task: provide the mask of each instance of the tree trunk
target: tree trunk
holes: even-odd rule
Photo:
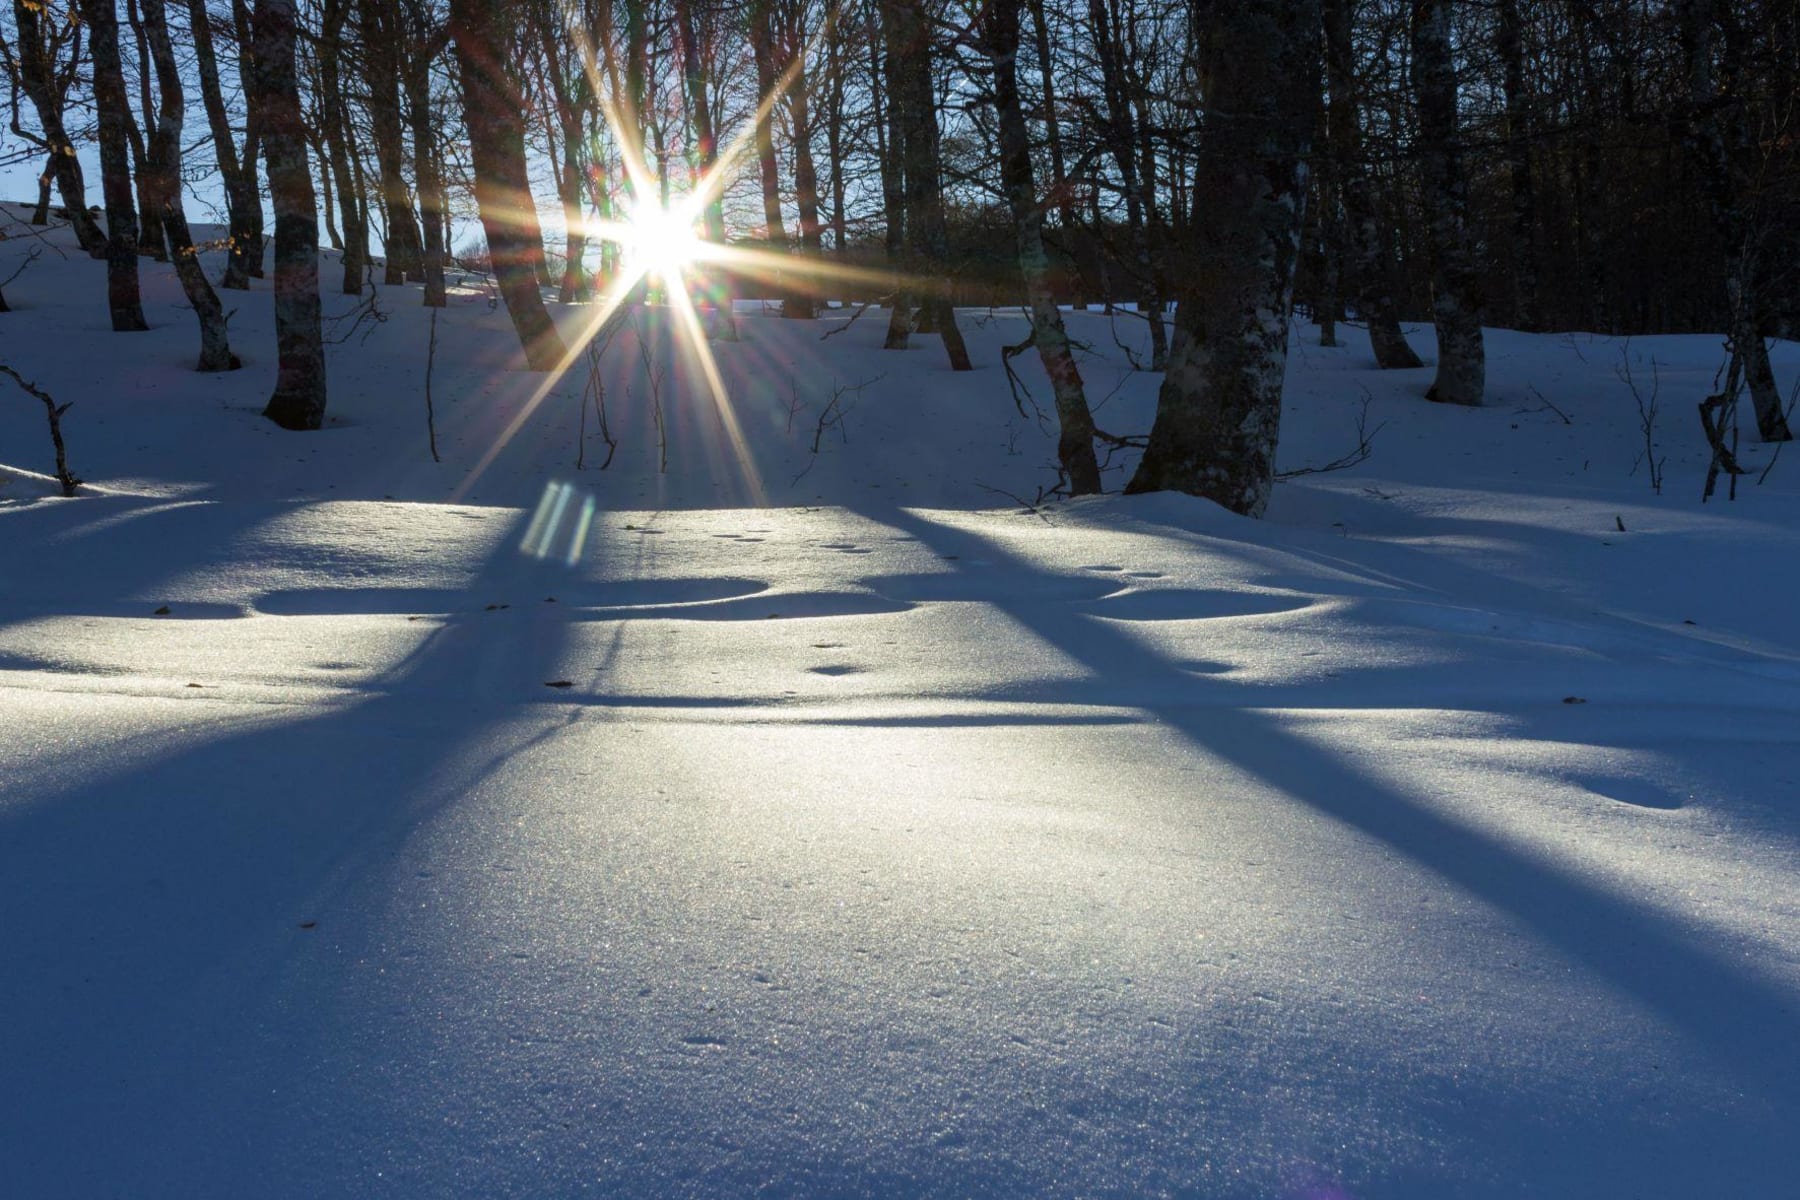
[[[421,263],[423,278],[422,305],[439,309],[447,304],[444,264],[446,255],[443,189],[436,154],[436,141],[430,97],[430,65],[444,43],[444,33],[431,29],[429,5],[408,5],[406,17],[406,46],[403,67],[408,124],[412,139],[412,157],[421,217]]]
[[[953,371],[973,369],[965,344],[956,323],[948,279],[944,275],[947,241],[940,180],[939,131],[933,82],[930,26],[918,0],[883,0],[883,14],[888,33],[889,65],[899,83],[893,99],[900,139],[906,202],[906,235],[908,258],[915,266],[915,281],[922,291],[922,306],[927,312],[932,328],[941,335]]]
[[[1150,227],[1154,212],[1146,212],[1147,191],[1136,152],[1140,138],[1129,95],[1120,36],[1108,12],[1107,0],[1089,0],[1089,14],[1102,73],[1102,90],[1106,108],[1106,141],[1121,177],[1127,209],[1127,229],[1133,263],[1131,271],[1138,285],[1138,301],[1148,324],[1152,346],[1152,371],[1167,367],[1167,337],[1161,313],[1161,299],[1156,289]]]
[[[107,238],[87,208],[85,183],[79,158],[64,123],[68,82],[74,74],[60,74],[53,56],[57,41],[49,36],[44,24],[45,7],[27,0],[15,0],[13,5],[18,41],[18,83],[34,106],[43,136],[41,143],[50,156],[45,174],[53,176],[80,247],[96,259],[107,253]],[[79,26],[70,35],[72,58],[78,63],[80,55]]]
[[[1209,498],[1239,514],[1261,516],[1270,496],[1281,411],[1293,278],[1306,195],[1319,11],[1315,0],[1243,0],[1209,7],[1198,60],[1208,111],[1193,189],[1195,259],[1183,275],[1200,283],[1186,294],[1176,316],[1186,335],[1178,339],[1163,381],[1148,446],[1127,492],[1177,489]]]
[[[251,240],[249,208],[252,201],[243,179],[245,168],[240,165],[220,81],[211,21],[205,0],[187,0],[203,104],[227,203],[229,252],[221,287],[243,290],[248,288],[247,246]],[[247,140],[246,158],[253,159],[254,153]]]
[[[339,68],[343,32],[349,15],[347,0],[325,0],[321,16],[320,36],[315,40],[318,75],[320,120],[318,129],[326,172],[325,189],[329,193],[335,183],[338,213],[342,229],[341,293],[360,297],[364,287],[368,242],[367,229],[362,217],[352,161],[348,115]]]
[[[1689,147],[1702,168],[1713,222],[1726,253],[1725,286],[1730,322],[1730,342],[1742,365],[1762,441],[1790,441],[1791,435],[1762,338],[1754,265],[1754,234],[1747,209],[1747,182],[1739,163],[1749,139],[1743,123],[1742,100],[1734,88],[1722,96],[1715,84],[1713,71],[1715,0],[1678,0],[1676,9],[1687,70],[1690,109],[1688,132]],[[1727,56],[1735,50],[1727,44]]]
[[[159,262],[167,261],[169,256],[167,237],[162,222],[160,205],[155,201],[151,188],[147,140],[134,115],[129,115],[128,131],[132,152],[134,176],[137,190],[139,226],[138,249],[140,256],[148,256]],[[156,106],[151,93],[150,55],[136,0],[126,0],[127,19],[136,41],[140,100],[144,121],[143,128],[154,128],[158,119]]]
[[[767,249],[773,254],[786,255],[790,248],[781,207],[779,163],[773,138],[774,106],[770,101],[781,81],[782,72],[777,63],[773,8],[775,0],[749,0],[749,36],[753,56],[757,93],[764,100],[756,115],[754,137],[761,187],[761,197]],[[782,270],[777,288],[782,304],[782,316],[790,318],[811,318],[810,303],[795,293],[788,284],[787,272]]]
[[[1485,384],[1484,346],[1480,321],[1480,278],[1470,241],[1467,216],[1466,182],[1458,139],[1457,80],[1452,54],[1451,0],[1414,0],[1411,19],[1413,83],[1418,103],[1417,154],[1421,194],[1433,257],[1433,310],[1438,339],[1438,360],[1435,379],[1426,396],[1433,401],[1463,405],[1481,405]]]
[[[699,170],[703,179],[710,177],[716,168],[718,151],[712,108],[710,78],[702,51],[699,28],[694,15],[693,0],[676,0],[675,12],[682,43],[683,73],[687,104],[695,136]],[[707,330],[712,336],[731,341],[738,341],[739,334],[733,310],[732,290],[725,280],[728,272],[721,270],[717,281],[703,277],[700,292],[703,310],[712,314]],[[705,210],[706,238],[721,247],[726,241],[721,184],[714,184]]]
[[[451,17],[455,51],[463,79],[465,123],[468,129],[475,196],[499,288],[531,371],[549,371],[558,368],[566,356],[565,345],[547,313],[537,281],[544,254],[541,232],[528,182],[522,95],[512,69],[511,13],[505,0],[452,0]]]
[[[317,208],[306,148],[305,126],[299,99],[295,56],[296,26],[294,0],[258,0],[254,18],[254,62],[252,74],[257,108],[262,115],[271,203],[275,214],[274,305],[279,363],[276,387],[263,414],[288,430],[316,430],[322,426],[328,397],[319,290]]]
[[[1017,74],[1021,0],[989,0],[985,50],[994,67],[994,91],[1002,181],[1015,225],[1019,260],[1032,316],[1033,337],[1043,366],[1051,382],[1060,426],[1059,461],[1074,496],[1101,492],[1101,480],[1093,446],[1094,426],[1079,371],[1051,288],[1049,262],[1042,238],[1043,207],[1038,198],[1031,161],[1029,133],[1019,94]]]
[[[1530,148],[1530,97],[1525,78],[1519,0],[1497,0],[1496,50],[1502,62],[1506,121],[1506,142],[1511,188],[1512,228],[1513,324],[1521,330],[1537,330],[1542,324],[1539,308],[1536,241],[1538,225]]]
[[[45,166],[38,179],[38,196],[28,223],[35,227],[43,227],[48,225],[55,171],[55,166],[53,158]]]
[[[228,261],[225,286],[236,286],[233,280],[241,266],[244,279],[264,277],[265,234],[257,163],[263,155],[260,101],[251,78],[255,72],[253,49],[255,38],[249,0],[232,0],[233,19],[239,42],[239,74],[245,84],[243,88],[247,117],[245,139],[240,162],[241,170],[234,196],[234,212],[240,207],[245,216],[245,229],[241,237],[234,232],[231,257]]]
[[[357,9],[369,88],[368,108],[378,169],[381,212],[384,222],[384,284],[392,286],[423,278],[422,237],[403,175],[405,155],[400,95],[402,42],[398,6],[386,1],[359,0]]]
[[[108,236],[107,267],[109,306],[113,331],[140,331],[148,329],[141,305],[138,272],[137,226],[130,169],[130,104],[122,73],[115,0],[80,0],[81,13],[88,27],[94,79],[93,88],[98,117],[99,143]]]
[[[181,139],[185,118],[185,100],[176,56],[167,26],[165,0],[142,0],[143,25],[160,90],[159,116],[148,146],[149,171],[147,178],[153,200],[159,207],[177,276],[198,321],[201,345],[197,369],[203,372],[229,371],[241,365],[230,350],[225,313],[201,266],[185,216],[181,191]]]
[[[874,123],[877,134],[885,220],[884,247],[887,263],[895,274],[883,349],[907,350],[913,325],[913,296],[906,263],[906,196],[903,158],[904,134],[900,120],[900,86],[889,21],[871,22],[871,92],[877,110]]]
[[[806,41],[803,5],[790,3],[785,14],[783,37],[784,76],[789,80],[786,96],[794,144],[796,206],[801,254],[813,265],[822,258],[822,225],[820,217],[818,177],[812,149],[812,125],[810,83],[805,64]],[[815,296],[810,288],[795,288],[784,303],[784,316],[810,320],[816,315]]]
[[[1393,259],[1364,162],[1357,98],[1351,16],[1354,0],[1322,0],[1329,99],[1327,125],[1334,179],[1344,208],[1344,227],[1358,313],[1366,323],[1377,364],[1381,369],[1409,369],[1423,364],[1407,342],[1399,321],[1393,277]]]

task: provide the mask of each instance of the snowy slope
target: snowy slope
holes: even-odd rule
[[[471,285],[440,319],[432,385],[443,463],[426,452],[421,377],[430,330],[410,288],[382,292],[385,321],[334,348],[331,428],[286,435],[255,415],[272,379],[266,291],[235,297],[241,374],[200,378],[172,279],[148,266],[151,334],[107,334],[99,264],[47,254],[9,289],[0,358],[66,401],[71,463],[98,494],[51,499],[42,407],[15,393],[0,403],[0,1114],[0,1194],[25,1196],[686,1195],[1779,1196],[1799,1172],[1800,649],[1791,614],[1800,531],[1800,459],[1702,507],[1696,403],[1718,362],[1716,339],[1492,336],[1494,403],[1457,412],[1421,402],[1427,372],[1375,373],[1357,331],[1340,351],[1297,331],[1283,465],[1321,464],[1351,448],[1365,388],[1376,453],[1359,468],[1284,483],[1265,523],[1174,495],[1016,507],[1051,481],[1052,438],[1015,408],[997,361],[1019,318],[967,313],[980,371],[953,377],[934,346],[882,354],[880,313],[794,324],[746,311],[743,343],[718,347],[742,447],[645,315],[616,335],[604,360],[614,463],[590,423],[578,447],[581,379],[553,389],[483,465],[540,381],[514,369],[505,321]],[[1098,315],[1072,316],[1103,428],[1141,433],[1155,395]],[[1664,494],[1651,493],[1623,363],[1660,388]],[[868,380],[839,424],[812,441],[835,388]],[[669,432],[665,472],[649,410],[660,395]]]

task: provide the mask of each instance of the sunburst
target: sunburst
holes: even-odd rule
[[[753,156],[755,131],[787,94],[813,49],[830,28],[829,21],[760,100],[756,111],[686,193],[665,207],[657,198],[667,192],[646,162],[641,125],[617,98],[604,99],[599,107],[620,153],[630,197],[623,220],[592,222],[591,233],[622,248],[622,262],[601,295],[591,304],[561,360],[545,376],[516,415],[459,486],[453,499],[461,498],[503,450],[646,279],[657,278],[674,321],[678,350],[703,381],[750,495],[756,504],[766,503],[766,493],[689,289],[694,275],[712,264],[750,277],[794,279],[893,288],[896,275],[777,252],[710,242],[696,232],[707,212]],[[610,98],[594,46],[575,11],[564,10],[565,27],[578,50],[593,94]]]

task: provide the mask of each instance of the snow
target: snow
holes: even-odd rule
[[[979,371],[953,376],[934,338],[883,354],[883,313],[787,323],[743,305],[741,344],[715,344],[741,442],[668,344],[660,309],[627,321],[605,353],[612,466],[588,409],[585,469],[575,467],[585,365],[536,404],[504,316],[467,280],[440,318],[432,387],[442,464],[425,449],[423,374],[429,329],[413,288],[380,291],[381,320],[333,347],[329,428],[297,436],[256,415],[274,376],[267,290],[226,296],[243,373],[194,375],[195,333],[167,269],[145,263],[150,334],[107,333],[101,264],[47,252],[8,288],[0,358],[59,398],[81,498],[56,497],[41,403],[0,398],[0,1193],[23,1196],[1121,1195],[1419,1197],[1783,1195],[1800,1175],[1800,785],[1800,648],[1792,613],[1800,544],[1800,459],[1701,505],[1705,452],[1691,407],[1711,386],[1719,338],[1489,334],[1490,405],[1473,411],[1423,403],[1430,370],[1378,373],[1356,328],[1342,350],[1295,332],[1282,466],[1323,464],[1351,448],[1364,392],[1375,453],[1359,467],[1282,482],[1262,523],[1172,494],[1018,506],[1053,482],[1054,438],[1012,403],[998,354],[1023,331],[1017,314],[963,313]],[[1144,432],[1156,388],[1114,345],[1145,340],[1135,321],[1069,314],[1103,429]],[[1646,397],[1655,376],[1666,486],[1652,493],[1624,363]],[[650,410],[659,395],[669,431],[665,472]],[[2,276],[37,239],[0,240]],[[1041,404],[1049,389],[1029,355],[1015,361]],[[1791,384],[1800,354],[1780,343],[1774,362]]]

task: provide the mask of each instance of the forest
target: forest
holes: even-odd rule
[[[621,278],[639,217],[673,210],[712,262],[671,288],[703,309],[708,337],[733,337],[730,297],[775,297],[785,317],[811,320],[826,302],[885,305],[890,348],[939,337],[954,368],[969,367],[955,305],[1025,305],[1033,315],[1029,339],[1053,382],[1067,494],[1096,492],[1096,431],[1060,314],[1063,306],[1128,314],[1149,331],[1144,370],[1164,373],[1157,417],[1129,490],[1184,489],[1252,514],[1267,505],[1291,308],[1317,319],[1328,346],[1339,322],[1364,323],[1382,367],[1417,366],[1400,321],[1430,320],[1441,348],[1430,399],[1471,406],[1484,401],[1482,326],[1617,334],[1726,330],[1731,358],[1708,429],[1728,427],[1743,395],[1765,442],[1790,436],[1765,345],[1800,320],[1795,114],[1800,95],[1800,7],[1787,0],[1253,0],[568,0],[231,1],[13,0],[0,32],[10,135],[0,162],[37,170],[36,224],[66,213],[85,251],[106,261],[112,328],[140,330],[139,257],[173,261],[199,324],[203,372],[235,365],[220,292],[247,288],[272,238],[282,369],[267,415],[290,429],[318,428],[328,401],[319,294],[418,282],[425,306],[443,306],[447,263],[491,270],[532,370],[563,371],[576,359],[544,305],[644,300],[649,281]],[[189,210],[224,227],[229,256],[217,281],[199,268]],[[342,268],[321,279],[322,244]]]
[[[0,1193],[35,1200],[493,1196],[1297,1200],[1681,1200],[1792,1195],[1800,1172],[1800,451],[1788,444],[1800,387],[1800,0],[0,0]]]

